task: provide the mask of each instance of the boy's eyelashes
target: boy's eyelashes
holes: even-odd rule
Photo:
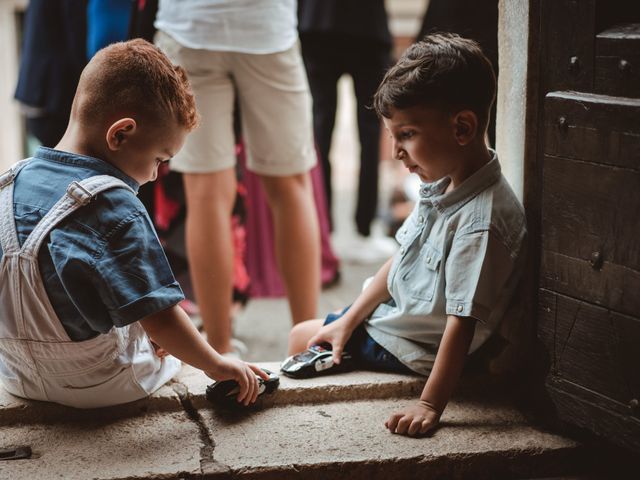
[[[413,137],[414,136],[416,132],[413,130],[404,130],[397,133],[398,134],[390,133],[389,134],[390,138],[397,138],[403,140],[409,139]]]
[[[405,131],[401,131],[399,135],[401,137],[399,138],[407,139],[412,137],[415,135],[415,131],[411,130],[407,130]]]

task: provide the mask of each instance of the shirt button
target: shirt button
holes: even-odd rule
[[[405,249],[406,248],[402,247],[400,249],[400,253],[402,256],[405,252]]]
[[[463,305],[458,305],[456,310],[457,310],[458,313],[461,313],[463,310]]]
[[[427,258],[427,263],[431,263],[432,259],[430,256],[428,257]]]
[[[421,214],[418,218],[418,223],[422,224],[424,222],[424,218]]]
[[[405,234],[405,235],[408,233],[408,229],[406,228],[404,229],[403,230],[403,234]]]

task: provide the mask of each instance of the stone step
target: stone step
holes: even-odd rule
[[[34,453],[31,459],[0,461],[0,479],[84,479],[249,478],[253,479],[322,478],[379,479],[400,478],[518,478],[549,477],[578,473],[584,449],[574,441],[537,429],[512,405],[504,391],[487,385],[484,378],[480,387],[467,377],[444,413],[441,427],[427,438],[416,439],[391,434],[384,427],[385,419],[401,405],[415,401],[423,386],[424,378],[401,375],[359,372],[302,380],[281,379],[280,389],[246,411],[219,410],[207,403],[204,395],[209,379],[193,369],[185,368],[173,383],[146,400],[108,409],[80,411],[38,402],[29,402],[5,395],[0,398],[0,448],[23,445],[31,446]],[[261,364],[266,368],[277,372],[278,364]]]
[[[19,423],[55,422],[61,419],[77,419],[102,417],[109,418],[130,416],[147,412],[183,410],[180,397],[188,397],[195,409],[209,406],[205,396],[206,388],[213,381],[200,371],[185,365],[172,382],[156,391],[149,398],[123,405],[86,411],[69,408],[44,402],[29,401],[12,396],[0,387],[0,425]],[[345,401],[353,399],[372,399],[399,396],[418,395],[424,385],[424,378],[416,376],[396,374],[354,371],[342,374],[320,377],[315,379],[295,380],[280,375],[280,385],[277,391],[260,402],[265,406],[330,401]],[[280,364],[276,362],[258,364],[275,373],[279,372]]]
[[[124,419],[9,426],[0,429],[0,445],[30,445],[35,453],[31,459],[0,462],[0,478],[23,480],[62,478],[71,480],[91,478],[105,480],[125,479],[196,478],[308,479],[347,478],[353,479],[426,478],[525,478],[560,475],[573,472],[580,459],[581,449],[576,442],[533,428],[516,409],[499,403],[467,400],[451,402],[442,419],[442,425],[431,437],[416,439],[391,434],[384,427],[384,419],[401,405],[416,400],[412,397],[403,399],[358,400],[258,408],[243,412],[218,411],[209,407],[189,412],[155,412]]]

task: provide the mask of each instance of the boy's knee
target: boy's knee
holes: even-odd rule
[[[293,326],[289,334],[289,340],[290,342],[295,341],[299,339],[304,335],[305,327],[305,322],[301,322]]]
[[[308,341],[318,332],[322,325],[323,321],[318,319],[310,320],[299,323],[293,326],[289,334],[289,348],[297,351],[304,350]]]

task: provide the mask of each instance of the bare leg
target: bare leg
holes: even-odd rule
[[[293,323],[296,324],[310,318],[315,318],[320,288],[320,235],[317,214],[314,203],[309,175],[307,173],[298,175],[279,177],[260,175],[273,216],[276,256],[276,260],[284,281]]]
[[[315,319],[302,322],[294,325],[289,335],[288,355],[292,355],[304,351],[307,347],[307,343],[319,330],[322,327],[324,320],[320,319]]]
[[[236,175],[233,168],[218,172],[198,174],[184,174],[184,179],[187,209],[186,230],[186,243],[192,282],[209,344],[220,353],[230,351],[231,327],[231,320],[230,316],[233,284],[233,247],[231,231],[231,215],[236,193]]]

